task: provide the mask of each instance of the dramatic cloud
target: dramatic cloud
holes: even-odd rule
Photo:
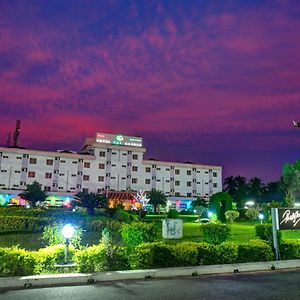
[[[266,180],[279,178],[283,162],[297,160],[300,149],[300,132],[291,127],[291,120],[300,118],[300,38],[300,5],[292,1],[184,1],[179,2],[107,1],[20,1],[0,2],[0,140],[4,145],[8,131],[13,130],[16,118],[22,119],[22,146],[47,149],[64,148],[79,149],[84,135],[93,135],[96,131],[119,132],[144,136],[148,151],[147,155],[167,160],[190,160],[201,163],[220,164],[225,167],[225,175],[261,176]]]

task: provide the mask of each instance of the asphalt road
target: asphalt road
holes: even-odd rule
[[[152,299],[156,300],[163,299],[202,299],[244,299],[276,299],[287,300],[300,299],[300,270],[295,271],[277,271],[254,273],[246,273],[202,276],[189,278],[182,278],[159,280],[113,282],[90,285],[78,286],[35,288],[20,290],[15,290],[0,292],[0,299],[3,300],[28,300],[59,300],[63,299],[74,300],[84,300],[103,299],[107,300]]]

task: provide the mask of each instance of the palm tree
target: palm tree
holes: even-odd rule
[[[150,199],[148,203],[154,206],[154,213],[160,212],[159,211],[159,205],[165,206],[167,201],[167,198],[164,193],[158,190],[153,190],[147,193],[147,195],[148,199]]]
[[[248,195],[252,198],[254,199],[258,202],[260,202],[262,194],[263,194],[264,189],[264,185],[261,179],[257,177],[253,177],[249,180],[248,187]]]
[[[35,207],[37,203],[38,202],[42,203],[43,202],[46,200],[47,194],[41,189],[41,185],[36,181],[35,181],[31,184],[27,185],[26,190],[22,193],[18,195],[20,196],[29,202],[32,207]]]
[[[83,207],[87,209],[88,216],[89,215],[94,215],[94,209],[97,208],[107,208],[107,201],[108,203],[106,196],[102,194],[91,193],[87,192],[79,192],[74,196],[76,203],[79,207]]]

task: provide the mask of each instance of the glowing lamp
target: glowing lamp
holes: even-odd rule
[[[63,226],[62,231],[61,231],[63,236],[65,237],[63,238],[69,239],[73,236],[75,228],[74,230],[74,228],[71,224],[67,224]]]
[[[212,212],[208,212],[208,216],[209,218],[213,216],[213,213]]]
[[[252,206],[256,203],[255,202],[251,200],[252,201],[248,201],[244,204],[246,204],[246,206]]]
[[[261,225],[265,216],[261,213],[260,212],[259,216],[258,216],[261,222]]]

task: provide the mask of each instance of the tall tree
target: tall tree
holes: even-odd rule
[[[262,202],[267,203],[269,203],[273,201],[278,202],[283,202],[285,193],[285,191],[283,183],[280,181],[272,181],[268,183],[265,186],[262,196]]]
[[[107,208],[108,204],[107,205],[108,202],[106,196],[102,194],[91,193],[87,192],[79,192],[73,197],[76,199],[75,202],[77,206],[86,208],[87,210],[88,215],[94,215],[95,211],[94,212],[95,208]]]
[[[248,186],[246,182],[246,178],[242,176],[230,176],[226,178],[225,177],[224,183],[225,191],[226,191],[230,194],[233,199],[233,200],[237,205],[238,209],[244,207],[245,202],[247,198],[248,192]]]
[[[158,190],[151,190],[153,191],[149,191],[147,194],[148,199],[150,199],[148,203],[154,206],[154,213],[158,213],[159,211],[159,207],[160,205],[165,206],[167,202],[167,198],[165,194],[162,192]]]
[[[257,202],[261,202],[262,198],[262,195],[264,191],[264,185],[261,179],[257,177],[253,177],[249,180],[248,187],[248,197],[252,198],[253,199]]]
[[[47,194],[41,189],[41,185],[36,181],[35,181],[31,184],[27,185],[26,189],[22,194],[21,192],[20,196],[28,201],[32,207],[35,207],[38,202],[41,203],[45,201],[47,196]]]

